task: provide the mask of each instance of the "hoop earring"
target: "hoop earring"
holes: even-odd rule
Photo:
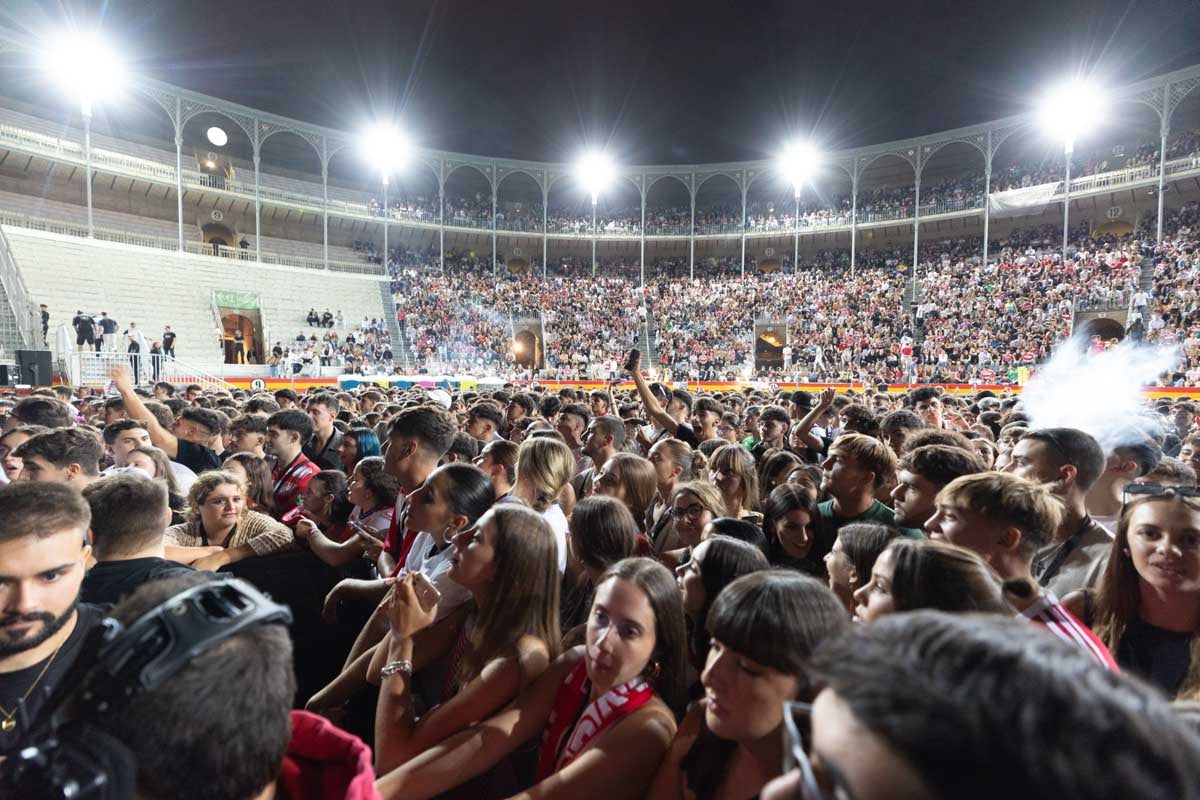
[[[650,661],[644,673],[645,677],[653,681],[659,677],[661,669],[660,664],[655,661]]]

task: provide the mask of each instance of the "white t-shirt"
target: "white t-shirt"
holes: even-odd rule
[[[554,533],[558,549],[558,568],[561,575],[565,572],[567,556],[567,547],[566,538],[568,531],[568,521],[560,506],[556,503],[548,508],[542,515],[549,524]]]
[[[422,531],[415,537],[404,566],[404,570],[423,573],[441,594],[437,616],[438,620],[471,598],[470,592],[449,577],[449,571],[452,566],[450,560],[455,551],[453,546],[448,546],[435,553],[432,552],[435,542],[433,535]]]

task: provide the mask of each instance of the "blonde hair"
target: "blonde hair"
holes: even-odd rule
[[[842,453],[851,457],[856,461],[857,466],[874,474],[874,486],[877,490],[887,483],[896,473],[898,463],[896,457],[888,446],[878,439],[860,433],[846,433],[836,438],[830,446],[830,450],[836,448]]]
[[[714,518],[725,516],[725,502],[720,492],[715,485],[709,482],[696,480],[678,484],[672,494],[670,499],[672,505],[681,494],[688,493],[696,497],[705,508],[711,513]]]
[[[186,518],[189,523],[199,524],[200,518],[200,508],[215,489],[225,484],[234,485],[244,495],[241,483],[233,473],[225,470],[210,470],[199,475],[189,490],[187,500]]]
[[[759,496],[758,477],[753,458],[745,448],[737,444],[725,444],[717,449],[709,460],[708,469],[713,470],[732,468],[740,476],[741,496],[741,506],[746,510],[757,511],[759,507]]]
[[[1064,510],[1060,501],[1044,486],[1008,473],[987,472],[955,478],[936,495],[939,502],[958,501],[974,512],[995,523],[1011,525],[1021,530],[1020,554],[1031,558],[1035,552],[1051,542],[1062,520]]]
[[[555,503],[560,491],[569,483],[575,472],[575,460],[569,447],[561,440],[550,437],[532,437],[522,443],[517,455],[516,478],[517,485],[528,486],[533,492],[532,508],[539,513],[543,512]]]

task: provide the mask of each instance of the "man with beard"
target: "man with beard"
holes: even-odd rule
[[[98,624],[103,615],[98,607],[77,602],[90,550],[85,537],[91,521],[90,507],[78,491],[60,483],[21,482],[0,487],[0,754],[24,745],[23,738],[37,720],[45,701],[75,659],[88,631]]]

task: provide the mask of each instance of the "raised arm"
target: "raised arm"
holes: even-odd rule
[[[168,458],[175,459],[178,455],[178,440],[174,434],[160,425],[156,418],[146,407],[135,391],[130,368],[124,364],[119,364],[110,371],[109,375],[122,398],[127,416],[145,423],[153,444],[164,451]]]
[[[647,417],[673,436],[678,428],[678,423],[668,415],[651,391],[645,379],[640,372],[640,356],[630,359],[631,369],[625,370],[630,374],[646,412]]]
[[[811,429],[819,418],[831,408],[836,394],[836,389],[831,386],[821,391],[818,402],[797,424],[798,434],[802,438],[809,449],[819,453],[824,445],[822,441],[811,435]]]

